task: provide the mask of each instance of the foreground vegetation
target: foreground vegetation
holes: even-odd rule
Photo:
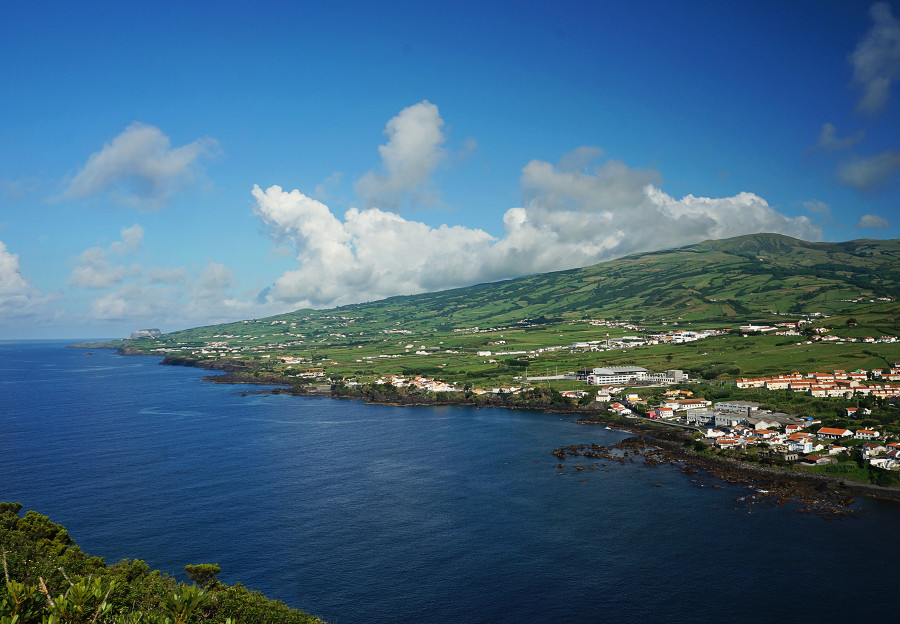
[[[186,566],[185,571],[194,584],[183,584],[158,571],[150,571],[147,564],[139,560],[124,560],[108,566],[103,559],[86,554],[76,545],[63,527],[32,510],[21,516],[22,505],[18,503],[0,503],[0,550],[3,562],[4,584],[0,589],[0,624],[190,624],[207,622],[221,624],[322,624],[319,619],[272,600],[239,584],[229,586],[218,582],[219,565],[203,564]]]

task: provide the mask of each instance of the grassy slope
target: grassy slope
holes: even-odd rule
[[[505,325],[527,318],[624,318],[657,321],[667,319],[700,320],[730,324],[755,318],[770,318],[774,314],[813,312],[832,313],[851,310],[856,304],[846,303],[845,299],[884,297],[900,299],[900,240],[862,240],[839,243],[811,243],[776,234],[755,234],[668,250],[638,254],[593,266],[432,293],[393,297],[380,301],[325,310],[302,310],[261,320],[298,322],[304,332],[347,327],[346,319],[355,319],[353,329],[379,330],[394,327],[423,330]],[[169,334],[182,340],[219,333],[243,333],[242,323],[230,323]]]
[[[577,342],[597,341],[642,333],[632,326],[596,326],[587,319],[628,320],[651,332],[679,329],[731,328],[753,322],[793,321],[815,313],[828,316],[815,321],[832,335],[856,338],[900,335],[900,240],[809,243],[779,235],[760,234],[631,256],[594,266],[433,293],[398,297],[328,310],[301,310],[280,316],[175,332],[156,340],[123,341],[124,345],[146,352],[165,346],[191,358],[191,345],[213,349],[213,343],[244,349],[238,353],[199,355],[208,359],[236,358],[251,374],[274,375],[290,383],[309,383],[300,373],[317,371],[321,382],[329,378],[368,382],[384,374],[421,374],[477,389],[521,384],[521,376],[552,375],[594,366],[639,365],[655,371],[682,369],[709,379],[800,372],[886,368],[900,361],[900,343],[814,342],[803,336],[741,335],[740,331],[688,344],[637,347],[597,352],[568,347]],[[843,410],[856,400],[816,399],[795,394],[729,389],[721,385],[703,391],[763,402],[776,409],[820,417],[831,426],[867,426],[898,434],[900,423],[896,409],[882,404],[867,421],[842,422]],[[542,390],[585,389],[583,381],[559,380],[531,382]],[[545,347],[557,347],[528,358],[503,352],[536,350]],[[281,364],[276,358],[280,353],[302,358],[301,363]],[[492,357],[477,355],[490,350]]]
[[[633,334],[634,330],[594,327],[579,319],[634,319],[650,330],[678,328],[732,327],[752,321],[796,320],[802,313],[832,314],[828,321],[842,336],[900,335],[898,303],[868,301],[878,297],[900,298],[900,241],[859,240],[842,243],[809,243],[775,234],[759,234],[703,243],[673,250],[638,254],[594,266],[433,293],[399,297],[327,310],[301,310],[280,316],[173,332],[153,341],[131,341],[136,349],[221,342],[231,345],[274,346],[273,353],[288,353],[309,359],[307,364],[294,369],[319,368],[343,376],[419,371],[454,381],[510,382],[521,370],[475,358],[477,350],[527,350],[582,341]],[[762,336],[750,338],[730,337],[677,346],[597,353],[556,352],[542,355],[530,368],[531,375],[567,371],[586,366],[636,363],[655,370],[737,365],[744,375],[835,368],[883,367],[900,359],[898,345],[826,344],[805,345],[798,339]],[[488,333],[453,332],[474,326],[499,329]],[[424,346],[434,350],[429,356],[414,354]],[[389,354],[402,355],[402,359],[371,359]],[[538,319],[542,324],[527,326],[522,319]],[[850,316],[858,321],[856,328],[845,325]],[[863,297],[864,303],[844,301]]]
[[[655,320],[679,318],[728,321],[778,313],[813,311],[829,313],[850,308],[843,300],[864,296],[900,298],[900,244],[896,241],[852,241],[844,243],[809,243],[774,234],[760,234],[707,242],[679,249],[639,254],[584,268],[530,276],[509,281],[412,296],[391,298],[380,302],[337,309],[348,314],[374,314],[386,320],[433,325],[444,323],[457,327],[506,324],[523,318],[552,317],[574,318],[597,317]]]

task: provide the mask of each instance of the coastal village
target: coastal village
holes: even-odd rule
[[[483,359],[487,363],[496,363],[502,358],[513,357],[536,358],[544,354],[625,351],[636,348],[688,344],[716,336],[762,334],[808,338],[802,344],[825,343],[884,343],[897,341],[896,336],[863,337],[857,338],[830,334],[828,328],[812,326],[813,320],[806,319],[769,325],[744,324],[735,329],[694,329],[676,328],[678,322],[673,320],[671,329],[660,332],[649,332],[633,322],[598,319],[582,319],[567,322],[571,325],[582,323],[598,329],[602,337],[529,349],[510,347],[502,337],[502,331],[517,330],[534,326],[527,320],[504,326],[456,328],[451,333],[463,335],[490,334],[499,335],[500,339],[487,341],[485,347],[470,352],[444,347],[444,340],[434,344],[411,341],[399,341],[391,349],[384,340],[380,353],[359,355],[354,361],[360,365],[369,361],[424,356],[458,355]],[[327,323],[314,334],[297,333],[298,321],[274,320],[250,320],[240,322],[248,327],[247,333],[219,333],[203,339],[173,343],[164,341],[157,345],[146,344],[147,352],[160,355],[180,355],[205,359],[229,358],[237,360],[274,359],[285,365],[302,367],[290,373],[299,377],[322,378],[327,375],[327,366],[338,364],[335,360],[316,361],[316,349],[326,349],[332,342],[367,338],[371,333],[352,330],[362,320],[351,316],[325,316]],[[376,330],[382,336],[411,336],[419,332],[404,328],[398,321],[397,326]],[[139,330],[132,335],[132,339],[159,338],[158,330]],[[261,326],[271,328],[271,333],[259,332]],[[618,333],[633,332],[625,335],[610,336],[611,331]],[[147,331],[157,331],[156,335],[146,335]]]
[[[630,394],[621,402],[613,402],[609,409],[620,415],[629,416],[639,414],[653,420],[693,427],[702,432],[702,442],[716,449],[737,451],[772,457],[809,466],[829,465],[850,458],[853,451],[858,452],[861,459],[872,466],[887,470],[900,470],[900,440],[875,429],[863,427],[850,428],[823,426],[821,418],[803,417],[761,409],[758,402],[729,400],[716,402],[692,397],[693,392],[684,390],[668,390],[658,405],[651,406],[636,394]],[[859,370],[848,373],[839,369],[830,373],[790,374],[758,379],[740,379],[735,382],[736,388],[755,388],[801,392],[813,397],[849,398],[869,396],[887,400],[900,400],[900,382],[900,369],[899,362],[888,369]],[[866,407],[847,407],[845,417],[851,420],[864,418],[872,412]],[[602,397],[610,396],[623,388],[605,388]]]
[[[831,373],[814,373],[803,375],[797,372],[779,376],[748,379],[743,377],[734,383],[739,388],[764,388],[768,390],[790,390],[794,392],[803,392],[815,397],[830,397],[851,398],[855,396],[871,396],[879,398],[895,398],[900,396],[900,364],[895,363],[894,367],[887,369],[858,370],[848,373],[842,370],[836,370]]]
[[[854,451],[871,466],[886,470],[900,470],[900,442],[877,430],[863,427],[849,428],[824,426],[821,419],[794,415],[762,409],[758,402],[734,400],[714,401],[694,397],[691,390],[665,390],[659,403],[652,405],[638,393],[629,391],[629,383],[646,387],[675,384],[688,379],[679,371],[655,373],[634,366],[591,369],[579,372],[583,381],[597,389],[561,391],[563,396],[578,400],[590,395],[592,401],[604,403],[609,411],[619,416],[652,420],[673,425],[693,428],[701,434],[699,439],[712,448],[753,454],[808,466],[823,466],[849,459]],[[885,399],[900,399],[900,382],[900,371],[900,361],[889,369],[859,370],[848,373],[839,369],[830,373],[790,374],[758,379],[738,379],[735,387],[800,392],[817,397],[845,398],[868,396]],[[421,376],[407,377],[393,375],[377,379],[375,383],[430,392],[463,392],[458,386]],[[490,388],[472,388],[472,394],[515,394],[535,389],[529,385]],[[847,419],[860,419],[870,415],[868,408],[846,407]]]
[[[805,319],[768,325],[747,323],[731,329],[687,328],[672,320],[665,331],[648,331],[632,321],[593,319],[566,322],[585,326],[587,339],[525,348],[513,336],[534,324],[528,319],[502,326],[455,328],[441,340],[404,327],[401,321],[375,330],[379,351],[368,348],[350,361],[357,368],[377,363],[380,369],[406,372],[384,372],[360,379],[356,375],[335,377],[329,370],[347,370],[349,349],[336,355],[329,349],[330,341],[362,341],[368,332],[359,329],[360,318],[334,315],[324,317],[324,324],[313,332],[297,332],[298,321],[274,320],[245,321],[246,333],[221,333],[202,340],[160,344],[150,351],[163,355],[176,354],[204,359],[258,362],[285,377],[312,384],[339,383],[350,389],[381,385],[406,392],[451,396],[518,395],[556,384],[558,394],[587,409],[605,411],[623,418],[642,419],[694,431],[695,439],[711,450],[808,466],[828,466],[851,458],[884,470],[900,470],[900,440],[891,426],[884,431],[873,426],[868,407],[847,405],[841,426],[832,426],[836,419],[795,415],[763,409],[759,402],[730,399],[716,401],[697,396],[686,385],[699,380],[682,370],[653,371],[634,365],[602,366],[566,371],[547,365],[560,357],[607,352],[624,353],[637,348],[688,345],[711,338],[726,336],[772,335],[794,341],[778,343],[802,348],[858,342],[871,344],[895,342],[896,336],[882,335],[876,337],[839,335],[821,323],[827,317],[811,314]],[[890,367],[806,373],[794,372],[755,377],[737,376],[732,382],[734,389],[752,391],[787,391],[813,398],[847,402],[900,401],[900,362]],[[406,360],[418,362],[434,360],[433,370],[440,371],[448,361],[507,367],[512,360],[521,365],[512,373],[512,383],[489,384],[490,377],[470,383],[444,381],[437,375],[411,374]],[[457,344],[452,336],[469,337],[465,347]],[[678,389],[660,390],[678,384]],[[843,426],[855,421],[861,426]]]

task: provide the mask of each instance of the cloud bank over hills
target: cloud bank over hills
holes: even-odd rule
[[[656,171],[630,168],[621,162],[610,160],[592,164],[603,152],[597,148],[582,147],[565,156],[558,165],[532,159],[521,171],[522,206],[508,209],[502,216],[504,235],[498,239],[481,229],[449,224],[434,227],[376,207],[349,209],[340,217],[325,205],[298,190],[286,191],[279,186],[253,187],[254,213],[267,225],[274,239],[294,247],[298,266],[283,273],[264,294],[264,299],[304,307],[325,307],[504,279],[528,274],[585,266],[633,253],[758,232],[776,232],[808,240],[821,240],[823,232],[806,217],[788,217],[771,208],[764,199],[747,191],[726,199],[686,196],[677,200],[659,189],[661,175]],[[422,151],[433,156],[443,123],[434,104],[419,103],[430,115],[419,117],[411,128],[395,128],[390,142],[416,146],[403,152],[409,155]],[[431,165],[400,176],[390,186],[396,197],[401,189],[415,193],[432,169]],[[390,170],[403,171],[400,158]],[[408,130],[415,135],[411,141],[404,135]],[[374,177],[366,173],[366,186]],[[426,135],[428,141],[413,140]]]
[[[144,326],[175,329],[441,289],[593,264],[629,254],[758,232],[776,232],[812,241],[899,236],[900,148],[896,90],[900,75],[900,0],[820,5],[808,0],[775,6],[726,3],[659,5],[652,11],[630,2],[535,6],[511,19],[506,7],[481,2],[476,13],[449,4],[436,21],[432,11],[359,3],[350,11],[330,3],[265,5],[238,3],[212,21],[203,5],[158,6],[150,13],[125,4],[93,15],[66,3],[14,3],[5,8],[12,28],[0,42],[0,55],[10,59],[0,149],[0,337],[117,336]]]

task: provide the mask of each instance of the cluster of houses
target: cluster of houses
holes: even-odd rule
[[[866,441],[859,448],[863,458],[872,465],[885,469],[900,469],[900,442],[885,443],[880,440],[882,436],[877,430],[863,429],[853,430],[821,426],[819,421],[811,420],[805,422],[785,425],[783,431],[776,430],[770,423],[768,429],[759,429],[750,425],[739,425],[725,429],[707,429],[706,441],[718,448],[746,450],[747,446],[764,443],[768,446],[767,452],[786,460],[808,465],[822,465],[838,462],[837,455],[850,452],[849,440]]]
[[[809,465],[836,463],[838,454],[850,451],[849,440],[856,440],[852,446],[858,446],[864,459],[874,466],[886,469],[900,469],[900,443],[884,443],[882,434],[875,430],[859,428],[855,430],[820,426],[822,421],[759,409],[759,403],[747,401],[720,401],[713,406],[710,400],[688,398],[690,393],[673,391],[656,407],[647,409],[647,417],[678,422],[705,430],[704,441],[715,448],[746,451],[748,446],[765,444],[765,453],[787,460]],[[862,409],[848,408],[848,416],[853,416]]]
[[[378,378],[373,381],[377,384],[387,384],[399,388],[407,387],[432,392],[462,392],[461,388],[453,384],[421,376],[408,377],[392,375],[385,378]],[[494,394],[514,394],[533,389],[529,386],[502,386],[488,389],[482,388],[472,388],[472,393],[477,395]],[[580,392],[567,392],[561,394],[575,398],[581,398],[586,393]],[[347,385],[359,385],[355,381]]]
[[[399,388],[410,387],[432,392],[455,392],[460,390],[457,386],[442,381],[436,380],[421,376],[411,377],[405,377],[394,375],[385,378],[377,378],[374,383],[379,384],[387,384]]]
[[[473,388],[472,392],[477,395],[492,394],[518,394],[524,391],[533,390],[534,386],[503,386],[499,387],[495,387],[490,389],[478,388]]]
[[[855,396],[872,396],[880,398],[891,398],[900,397],[900,363],[895,363],[893,367],[886,369],[859,370],[851,372],[836,370],[831,373],[812,373],[804,375],[798,372],[769,377],[753,378],[743,378],[736,380],[735,385],[739,388],[764,388],[770,390],[788,390],[805,393],[817,397],[830,397],[849,398]]]
[[[897,337],[885,335],[877,338],[873,337],[849,337],[830,334],[829,328],[823,327],[811,327],[812,334],[806,342],[807,345],[814,341],[819,342],[849,342],[878,343],[892,343],[897,342]],[[810,325],[811,321],[802,320],[797,322],[781,323],[773,325],[743,325],[739,328],[741,333],[746,334],[753,332],[765,333],[770,332],[780,336],[801,336],[805,334],[800,330],[805,323]],[[850,324],[855,327],[855,322]]]
[[[897,342],[897,337],[885,335],[877,338],[868,336],[856,338],[833,335],[827,335],[819,334],[812,337],[812,340],[818,342],[839,342],[837,343],[852,342],[867,343],[871,344],[878,343],[893,343]]]
[[[629,335],[611,339],[607,334],[607,339],[572,343],[569,347],[583,351],[595,351],[614,350],[645,346],[650,346],[672,344],[681,344],[691,342],[726,333],[727,330],[675,330],[656,334],[641,336]],[[632,326],[628,328],[640,329]]]
[[[780,323],[773,325],[759,325],[753,324],[743,325],[739,327],[740,332],[745,334],[753,332],[758,332],[762,333],[775,331],[777,335],[793,335],[797,336],[802,335],[800,330],[803,324],[808,324],[809,321],[802,320],[795,322]]]

